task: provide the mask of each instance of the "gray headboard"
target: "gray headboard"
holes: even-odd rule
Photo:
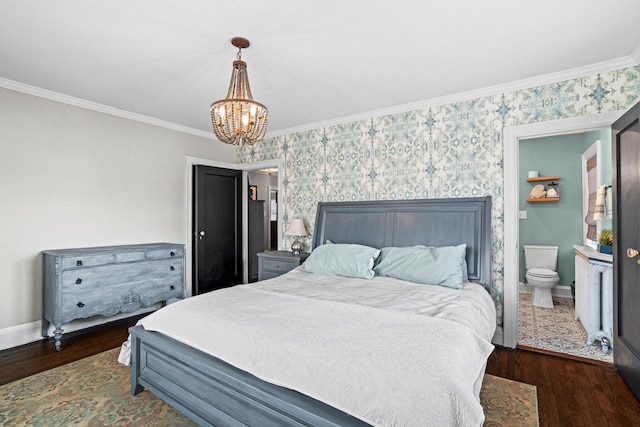
[[[318,204],[313,241],[313,249],[329,240],[335,243],[355,243],[378,248],[393,246],[408,246],[420,244],[430,246],[449,246],[467,243],[466,259],[468,267],[469,279],[479,283],[490,290],[490,276],[491,196],[479,198],[430,199],[391,201],[337,202],[322,202]]]

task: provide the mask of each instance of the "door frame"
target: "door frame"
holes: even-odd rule
[[[270,168],[278,168],[278,187],[283,189],[284,171],[284,159],[276,159],[265,161],[239,164],[229,163],[209,159],[186,156],[185,175],[185,191],[184,210],[186,217],[184,222],[185,226],[184,232],[185,240],[185,267],[185,279],[186,283],[185,298],[192,297],[192,275],[193,255],[192,251],[193,205],[193,166],[198,165],[243,171],[242,176],[242,224],[243,234],[242,241],[243,283],[248,283],[248,188],[247,171]],[[280,227],[278,233],[278,249],[281,250],[283,246],[283,241]],[[278,211],[278,221],[282,224],[282,209]],[[283,201],[285,196],[279,189],[279,196]]]
[[[503,302],[503,322],[502,331],[498,327],[493,341],[505,347],[515,348],[517,344],[518,328],[518,296],[519,250],[518,195],[519,141],[523,139],[536,138],[609,127],[627,111],[626,110],[556,120],[505,127],[503,135],[504,157],[504,213]]]

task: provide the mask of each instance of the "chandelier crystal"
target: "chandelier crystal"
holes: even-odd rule
[[[228,91],[226,98],[212,103],[210,109],[214,133],[219,140],[225,143],[235,145],[251,145],[263,139],[266,133],[268,109],[262,104],[253,100],[248,79],[246,62],[241,60],[243,48],[249,47],[249,40],[242,38],[233,38],[231,42],[234,46],[238,47],[237,60],[233,62],[233,69]]]

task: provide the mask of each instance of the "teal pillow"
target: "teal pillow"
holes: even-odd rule
[[[303,265],[307,272],[325,274],[339,275],[341,276],[368,279],[373,278],[375,274],[373,270],[374,261],[380,253],[380,249],[372,248],[367,246],[354,244],[335,244],[328,242],[313,250]]]
[[[437,247],[418,246],[404,247],[390,247],[382,249],[377,263],[374,269],[376,275],[391,277],[417,283],[439,285],[454,288],[461,288],[464,280],[466,263],[465,259],[466,251],[466,243],[457,246]]]

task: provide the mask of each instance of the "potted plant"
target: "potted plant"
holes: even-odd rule
[[[612,254],[613,236],[613,231],[610,229],[602,229],[598,237],[598,251],[602,253]]]

